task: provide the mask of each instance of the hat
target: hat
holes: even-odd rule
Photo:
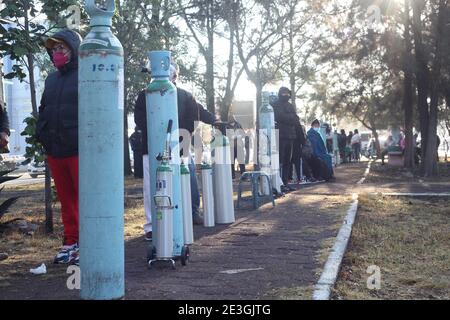
[[[289,93],[287,94],[291,95],[291,91],[286,87],[281,87],[279,90],[279,91],[278,95],[281,96],[282,94]]]
[[[63,40],[56,38],[51,37],[49,38],[45,41],[44,46],[48,49],[50,49],[54,47],[55,43],[66,43]]]
[[[317,119],[316,119],[312,122],[311,126],[313,126],[317,124],[318,125],[320,125],[320,121]]]

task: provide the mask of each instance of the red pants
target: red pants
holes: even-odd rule
[[[55,158],[48,156],[47,158],[51,173],[53,177],[59,199],[61,203],[61,212],[64,229],[64,245],[71,245],[78,243],[79,235],[79,204],[78,181],[78,156],[63,158]]]

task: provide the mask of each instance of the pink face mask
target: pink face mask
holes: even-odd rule
[[[56,68],[61,68],[69,62],[69,57],[68,57],[62,52],[55,52],[53,55],[53,62]]]

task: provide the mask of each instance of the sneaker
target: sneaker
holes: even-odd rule
[[[78,244],[74,244],[74,245],[67,246],[67,245],[63,246],[57,255],[55,256],[54,261],[55,264],[68,264],[73,262],[78,255],[79,248]]]
[[[193,217],[193,224],[196,225],[203,225],[204,223],[204,221],[202,217],[198,214],[194,214]]]
[[[79,251],[76,251],[72,253],[72,257],[73,259],[71,263],[77,266],[79,266]]]
[[[148,232],[145,234],[145,241],[152,241],[152,231]]]

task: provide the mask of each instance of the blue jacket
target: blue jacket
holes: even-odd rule
[[[331,171],[333,170],[332,162],[332,158],[331,157],[328,153],[324,142],[320,134],[317,132],[312,128],[307,132],[308,139],[310,142],[313,150],[313,154],[325,162]]]
[[[56,158],[64,158],[78,155],[78,51],[81,41],[80,37],[73,31],[66,29],[54,34],[53,38],[61,39],[69,45],[72,52],[71,61],[62,68],[50,74],[45,81],[45,86],[39,109],[39,116],[36,129],[36,137],[43,145],[46,153]]]

